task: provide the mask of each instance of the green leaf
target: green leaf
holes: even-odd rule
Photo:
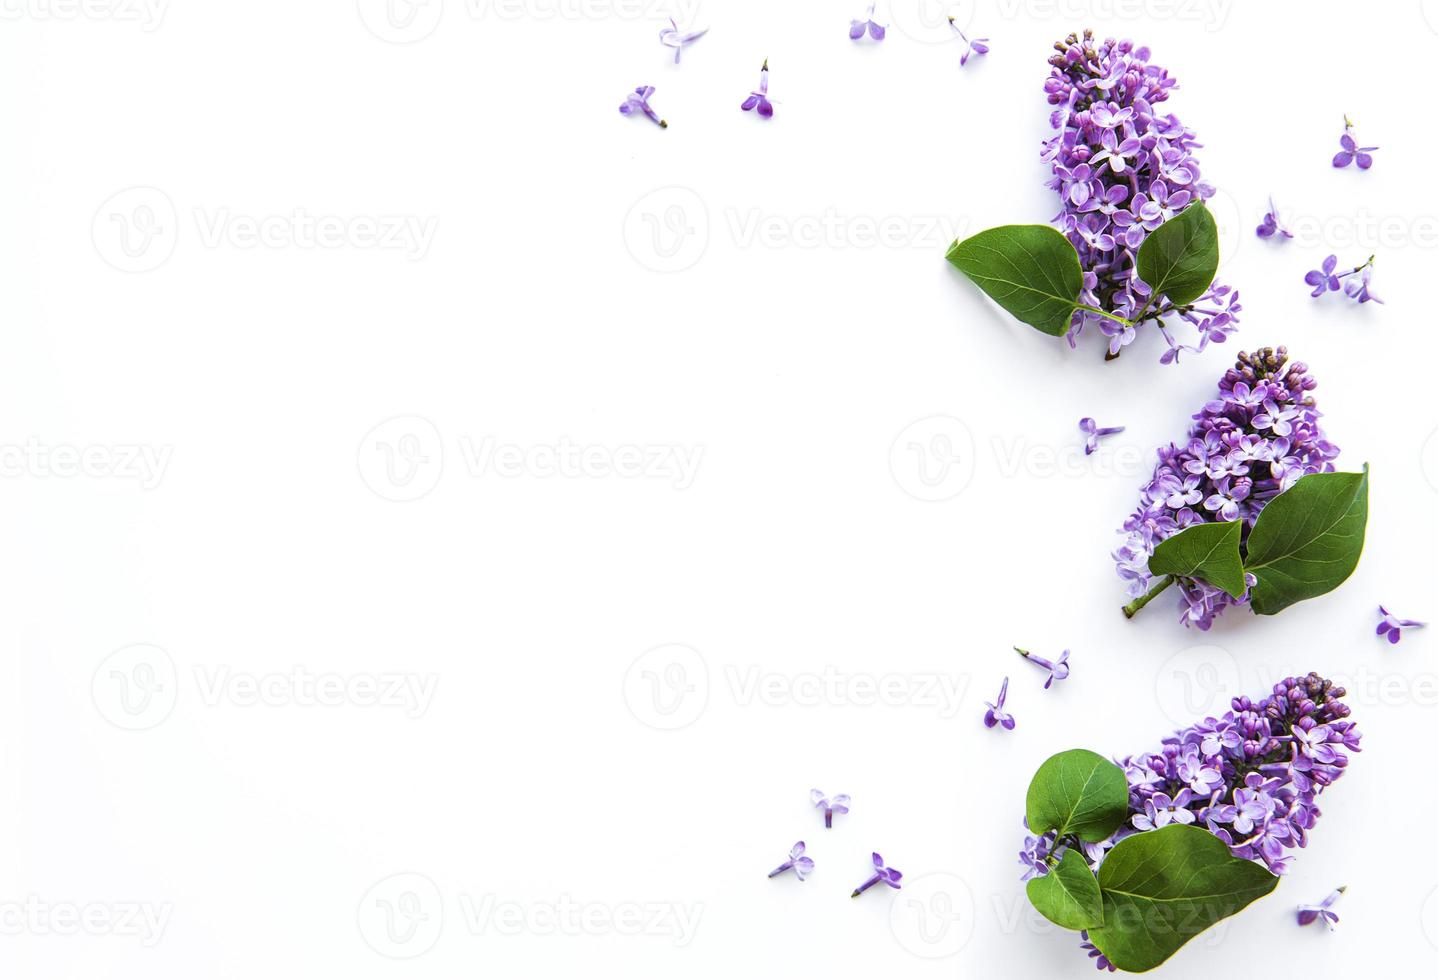
[[[1246,570],[1257,577],[1250,600],[1255,613],[1270,616],[1297,602],[1333,591],[1355,570],[1363,548],[1368,506],[1368,467],[1361,473],[1324,473],[1304,475],[1294,485],[1271,500],[1260,514],[1247,540]]]
[[[1153,574],[1199,579],[1239,599],[1246,588],[1240,545],[1242,526],[1239,521],[1194,524],[1159,543],[1149,561],[1149,569]]]
[[[1031,781],[1026,798],[1027,821],[1031,833],[1038,836],[1054,829],[1059,835],[1074,834],[1084,841],[1095,842],[1109,837],[1126,819],[1129,798],[1127,781],[1122,768],[1092,751],[1076,749],[1054,755],[1042,764]]]
[[[1205,293],[1215,278],[1219,261],[1218,229],[1212,215],[1201,202],[1195,202],[1178,215],[1169,219],[1148,235],[1139,248],[1137,259],[1137,274],[1151,288],[1156,297],[1161,294],[1174,304],[1180,306],[1192,303]]]
[[[1188,941],[1221,919],[1237,912],[1274,889],[1279,880],[1258,863],[1233,857],[1227,845],[1203,828],[1174,823],[1161,829],[1129,836],[1113,847],[1100,867],[1098,879],[1102,895],[1104,925],[1089,930],[1089,939],[1119,969],[1140,973],[1158,966]]]
[[[955,241],[948,250],[947,259],[1014,317],[1050,335],[1061,336],[1067,332],[1082,288],[1082,270],[1076,250],[1063,234],[1048,225],[1009,225],[986,230],[962,241]]]
[[[1098,882],[1082,854],[1076,848],[1068,848],[1058,865],[1043,876],[1030,879],[1025,887],[1029,900],[1040,913],[1059,926],[1073,930],[1092,929],[1103,924],[1103,904]]]

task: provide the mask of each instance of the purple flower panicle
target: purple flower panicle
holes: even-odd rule
[[[1050,124],[1059,133],[1043,144],[1043,157],[1054,173],[1049,185],[1061,196],[1062,209],[1054,220],[1078,251],[1085,274],[1080,302],[1137,323],[1152,322],[1168,344],[1161,362],[1173,363],[1181,351],[1201,352],[1210,342],[1221,343],[1233,331],[1241,308],[1237,292],[1216,282],[1195,303],[1175,308],[1136,277],[1136,253],[1148,234],[1191,204],[1209,199],[1215,189],[1203,180],[1193,150],[1199,147],[1195,133],[1174,116],[1159,110],[1177,84],[1162,67],[1149,63],[1150,51],[1127,40],[1096,42],[1091,30],[1057,43],[1045,89],[1053,111]],[[1136,327],[1078,310],[1068,332],[1071,346],[1085,325],[1092,322],[1108,339],[1108,356],[1115,357],[1136,338]],[[1163,318],[1173,314],[1196,329],[1198,344],[1178,344]]]
[[[1285,346],[1241,354],[1219,382],[1218,395],[1196,414],[1185,443],[1160,449],[1154,475],[1141,492],[1139,506],[1122,526],[1127,538],[1114,554],[1118,572],[1134,598],[1171,583],[1164,581],[1154,585],[1147,563],[1158,543],[1194,523],[1239,520],[1250,528],[1267,502],[1308,473],[1332,472],[1339,449],[1325,438],[1313,396],[1316,383],[1303,362],[1290,362]],[[1247,598],[1234,599],[1221,590],[1196,580],[1179,580],[1183,624],[1206,630],[1227,606],[1248,605]]]

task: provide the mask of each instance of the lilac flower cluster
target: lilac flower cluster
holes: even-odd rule
[[[1081,302],[1112,313],[1134,324],[1129,326],[1088,312],[1077,312],[1068,336],[1072,345],[1087,320],[1095,322],[1107,338],[1110,358],[1135,339],[1135,325],[1152,320],[1169,346],[1161,360],[1171,364],[1183,350],[1199,352],[1210,342],[1221,343],[1234,328],[1240,308],[1237,292],[1215,282],[1205,295],[1189,306],[1174,307],[1135,276],[1136,253],[1148,233],[1191,204],[1211,197],[1215,189],[1203,181],[1193,151],[1201,145],[1174,114],[1160,115],[1156,108],[1177,84],[1163,68],[1149,63],[1150,51],[1127,40],[1096,43],[1090,30],[1081,38],[1072,34],[1057,44],[1045,90],[1050,104],[1056,106],[1050,123],[1060,133],[1043,143],[1043,155],[1055,174],[1049,184],[1062,197],[1063,209],[1054,219],[1078,251],[1085,274]],[[1178,344],[1162,318],[1172,313],[1197,328],[1198,346]]]
[[[1139,506],[1122,527],[1128,538],[1114,554],[1119,574],[1138,606],[1175,581],[1165,577],[1152,587],[1148,561],[1158,543],[1193,523],[1242,520],[1245,536],[1266,503],[1308,473],[1332,472],[1339,449],[1325,438],[1311,392],[1317,385],[1302,362],[1289,362],[1286,347],[1242,353],[1220,381],[1218,395],[1195,416],[1186,443],[1160,449],[1152,480],[1142,489]],[[1218,589],[1195,580],[1176,580],[1182,595],[1181,623],[1207,630],[1217,614],[1230,605],[1247,605],[1247,596],[1237,601]]]
[[[1236,857],[1262,862],[1275,874],[1284,874],[1295,849],[1306,847],[1309,833],[1321,814],[1316,798],[1345,772],[1351,752],[1361,751],[1361,735],[1342,700],[1347,691],[1315,673],[1283,680],[1260,702],[1237,696],[1222,717],[1206,719],[1165,739],[1159,752],[1117,760],[1128,779],[1130,820],[1107,841],[1080,844],[1090,866],[1096,871],[1109,848],[1125,837],[1177,823],[1203,826],[1229,846]],[[1027,835],[1020,857],[1025,879],[1043,875],[1071,844],[1069,838],[1058,842],[1052,832],[1042,836]]]

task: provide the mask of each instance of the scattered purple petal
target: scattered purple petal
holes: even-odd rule
[[[1098,440],[1109,435],[1123,432],[1125,427],[1121,426],[1113,427],[1098,427],[1093,418],[1086,417],[1079,420],[1079,427],[1081,432],[1085,437],[1085,455],[1090,455],[1097,450]]]
[[[867,31],[868,35],[876,42],[884,40],[886,33],[886,28],[873,20],[876,3],[870,3],[863,19],[852,19],[849,34],[850,39],[856,41],[862,39]]]
[[[813,871],[814,861],[805,855],[805,842],[800,841],[795,843],[790,852],[789,859],[769,873],[767,877],[771,878],[792,869],[801,882]]]
[[[1297,921],[1299,926],[1305,926],[1320,920],[1324,921],[1330,931],[1334,930],[1339,920],[1337,914],[1331,911],[1332,905],[1336,903],[1346,890],[1346,886],[1341,886],[1332,892],[1317,906],[1299,905],[1297,912]]]
[[[822,790],[816,789],[811,789],[811,802],[817,808],[823,809],[825,814],[825,828],[832,828],[832,819],[834,813],[847,814],[849,810],[850,796],[846,794],[839,794],[830,799],[826,797]]]
[[[1391,644],[1397,644],[1401,638],[1402,629],[1418,629],[1428,625],[1424,622],[1398,618],[1388,611],[1384,606],[1380,605],[1379,609],[1381,620],[1377,627],[1376,634],[1380,636],[1385,636]]]
[[[663,45],[674,48],[674,63],[679,64],[683,48],[707,33],[708,28],[701,29],[694,31],[681,31],[674,19],[670,17],[670,27],[661,29],[659,37]]]
[[[988,710],[984,714],[984,723],[987,728],[992,728],[999,724],[1006,730],[1013,730],[1016,722],[1012,715],[1004,710],[1009,680],[1007,676],[1003,680],[996,704],[994,703],[986,702]]]
[[[662,128],[667,128],[667,122],[659,117],[655,111],[649,106],[648,100],[655,90],[655,86],[645,85],[636,88],[633,93],[629,95],[619,108],[620,113],[626,115],[641,113]]]
[[[1068,664],[1069,650],[1065,650],[1055,663],[1032,654],[1028,651],[1014,646],[1015,652],[1017,652],[1030,662],[1049,671],[1043,689],[1048,690],[1054,682],[1066,679],[1070,673]]]
[[[886,867],[880,853],[874,852],[871,859],[876,872],[868,879],[854,890],[850,898],[855,898],[872,886],[881,882],[895,889],[901,888],[902,873],[895,869]]]
[[[970,57],[974,55],[983,56],[990,51],[988,38],[981,38],[969,39],[958,26],[953,16],[949,16],[948,20],[951,27],[966,46],[960,60],[960,67],[965,66]]]

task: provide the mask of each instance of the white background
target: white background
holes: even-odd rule
[[[672,65],[653,5],[429,2],[405,29],[369,1],[125,4],[4,0],[0,415],[4,620],[0,739],[0,963],[14,977],[1089,976],[1076,942],[1028,913],[1016,863],[1024,787],[1042,758],[1072,745],[1126,755],[1242,693],[1310,668],[1349,679],[1366,749],[1328,796],[1312,844],[1274,894],[1172,959],[1165,975],[1197,978],[1222,968],[1432,971],[1438,927],[1427,827],[1438,793],[1423,766],[1438,696],[1430,633],[1390,648],[1372,636],[1379,601],[1413,618],[1438,617],[1425,548],[1435,532],[1438,409],[1432,403],[1433,162],[1438,140],[1421,107],[1438,41],[1435,4],[989,0],[954,10],[994,51],[961,71],[938,6],[880,5],[888,40],[854,45],[845,33],[864,3],[706,2],[690,16],[713,29]],[[1085,25],[1145,42],[1183,84],[1168,106],[1199,131],[1225,234],[1223,278],[1243,291],[1243,330],[1226,346],[1163,368],[1154,336],[1105,365],[1092,338],[1077,351],[1007,319],[942,261],[950,237],[1056,211],[1037,152],[1050,112],[1041,90],[1051,41]],[[1363,565],[1339,592],[1268,619],[1230,613],[1207,635],[1181,628],[1169,595],[1126,623],[1110,554],[1159,443],[1178,438],[1238,350],[1283,342],[1310,365],[1344,466],[1373,465],[1373,504]],[[1331,251],[1353,265],[1375,251],[1382,306],[1309,299],[1301,277]],[[1379,154],[1370,173],[1330,168],[1346,111]],[[1297,929],[1291,910],[1346,883],[1338,933]],[[1074,676],[1047,693],[1011,645],[1072,654]],[[811,786],[854,795],[854,811],[827,833],[806,799]],[[849,899],[876,848],[910,885]],[[1251,235],[1272,191],[1301,237],[1278,245]],[[802,837],[819,866],[808,882],[764,877]],[[738,110],[768,57],[777,112],[770,122]],[[626,91],[647,82],[669,129],[615,112]],[[985,731],[979,716],[1008,673],[1015,732]],[[1085,460],[1076,424],[1084,415],[1129,428]],[[368,229],[398,221],[432,234],[383,248]],[[630,471],[631,449],[691,472]],[[304,683],[342,684],[336,704],[314,704]],[[97,917],[82,935],[61,935],[73,909]],[[382,696],[396,677],[433,698]],[[164,920],[163,930],[127,922],[136,908]],[[331,228],[317,244],[296,211]]]

